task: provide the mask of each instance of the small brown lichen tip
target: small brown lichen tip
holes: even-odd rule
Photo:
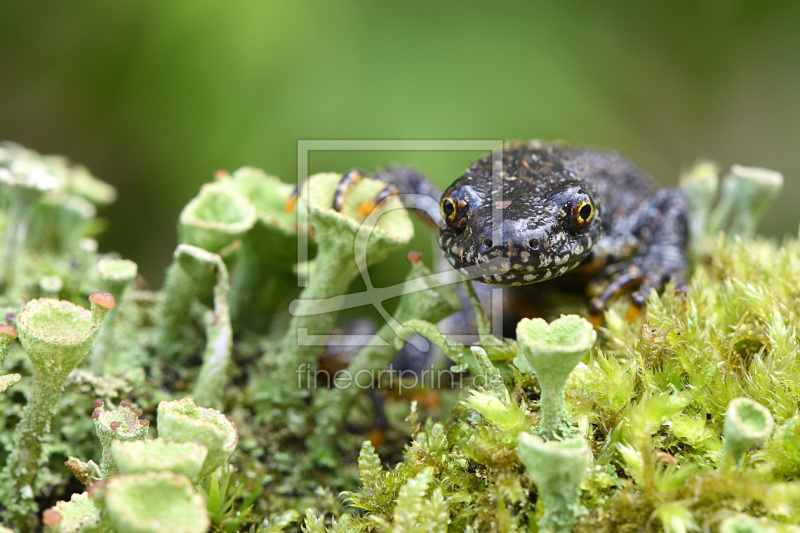
[[[8,335],[13,338],[17,338],[18,335],[15,327],[9,324],[4,324],[0,324],[0,334],[4,334]]]
[[[409,251],[406,256],[406,260],[410,263],[415,263],[419,261],[420,261],[422,256],[420,252],[413,251]]]
[[[99,481],[91,484],[87,490],[87,495],[88,493],[89,498],[92,498],[95,491],[104,487],[107,485],[108,481],[103,480],[105,481]]]
[[[113,309],[116,305],[116,300],[112,294],[105,292],[100,291],[92,293],[89,297],[89,301],[97,304],[108,309]]]
[[[43,525],[48,526],[53,526],[63,519],[63,516],[54,508],[48,508],[43,512],[42,517],[42,521]]]
[[[96,409],[102,407],[104,404],[103,400],[97,399],[92,402],[92,406]]]
[[[150,425],[150,421],[147,419],[142,419],[139,421],[140,425],[144,426],[148,426]]]
[[[119,407],[130,407],[130,402],[126,400],[122,400],[119,405],[121,406]]]
[[[133,411],[136,416],[140,416],[142,412],[140,408],[136,407],[133,410]]]
[[[92,415],[91,415],[93,419],[99,419],[101,412],[99,409],[95,409],[92,413]]]
[[[116,421],[112,421],[109,425],[110,429],[115,430],[119,429],[120,425],[120,422]]]

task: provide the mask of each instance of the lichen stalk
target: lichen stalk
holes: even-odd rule
[[[0,184],[5,188],[8,200],[6,231],[3,249],[4,265],[0,284],[9,293],[13,293],[16,289],[16,272],[25,244],[25,238],[31,219],[34,205],[43,194],[56,188],[57,184],[56,179],[39,165],[25,165],[15,170],[0,168]]]
[[[220,408],[224,388],[227,383],[227,373],[233,342],[233,335],[228,298],[230,287],[229,275],[226,267],[220,256],[215,256],[215,262],[209,266],[215,271],[217,278],[213,291],[213,310],[206,315],[206,344],[203,355],[203,363],[195,385],[193,397],[197,403],[216,408]]]
[[[302,342],[299,335],[326,335],[336,322],[338,311],[315,313],[317,305],[314,301],[339,296],[346,292],[348,287],[358,273],[355,262],[352,257],[352,251],[337,246],[333,251],[321,242],[319,254],[315,260],[308,284],[301,293],[281,345],[274,376],[278,394],[273,397],[280,403],[293,404],[309,395],[309,390],[297,387],[297,376],[296,372],[298,368],[316,367],[316,362],[324,347],[321,344]]]
[[[104,327],[96,342],[90,357],[92,370],[97,374],[103,375],[107,372],[120,373],[129,366],[121,359],[127,352],[116,349],[117,343],[116,327],[119,310],[111,310],[105,320]],[[130,260],[111,258],[102,258],[97,261],[97,269],[101,288],[104,292],[114,295],[117,300],[122,301],[124,295],[130,284],[136,276],[138,271],[138,266]]]
[[[344,295],[352,281],[360,272],[368,280],[367,266],[381,261],[393,250],[404,244],[413,237],[413,227],[397,198],[390,198],[383,207],[376,209],[366,217],[358,213],[358,205],[374,198],[384,185],[367,179],[361,179],[349,193],[343,209],[339,212],[333,209],[333,198],[341,178],[339,174],[320,174],[310,177],[300,194],[301,202],[297,210],[307,215],[315,230],[318,250],[307,285],[289,310],[293,315],[274,360],[275,367],[266,386],[270,392],[270,400],[276,404],[286,406],[300,406],[302,399],[308,396],[309,390],[297,387],[298,368],[316,368],[316,361],[323,348],[322,343],[302,342],[300,335],[326,335],[335,322],[338,312],[336,304],[324,307],[322,302],[331,303],[330,299]]]
[[[192,311],[193,302],[210,292],[215,283],[217,265],[221,263],[220,255],[192,245],[179,244],[173,255],[173,261],[168,268],[160,301],[156,313],[159,319],[155,336],[156,343],[167,357],[172,357],[188,349],[178,341],[183,341],[186,326]],[[191,343],[184,343],[191,347]]]
[[[421,261],[413,261],[406,279],[406,292],[401,298],[393,318],[399,323],[403,323],[412,318],[437,322],[457,310],[460,303],[457,294],[448,286],[433,287],[428,284],[430,271]],[[314,432],[309,441],[309,449],[312,457],[318,463],[333,466],[336,462],[334,442],[357,395],[363,392],[360,387],[352,386],[318,391],[314,399],[313,410],[315,414]],[[350,377],[365,374],[375,376],[374,372],[385,369],[397,352],[396,346],[398,339],[394,326],[388,323],[381,327],[370,343],[361,350],[347,368]]]
[[[557,533],[571,530],[581,509],[579,501],[580,484],[592,459],[591,452],[587,443],[583,438],[573,438],[561,441],[544,441],[535,436],[524,432],[519,434],[518,445],[519,454],[528,473],[536,484],[540,502],[544,504],[544,513],[538,524],[540,531]]]
[[[18,317],[18,329],[20,340],[27,355],[33,363],[34,371],[30,397],[18,425],[14,451],[7,463],[6,474],[12,479],[5,488],[4,501],[8,502],[9,513],[16,522],[22,521],[32,502],[43,439],[50,430],[50,423],[57,410],[61,396],[63,384],[69,374],[84,358],[90,350],[100,329],[105,313],[95,309],[94,313],[68,302],[45,298],[29,301]],[[110,305],[113,299],[109,300],[104,296],[95,299],[96,293],[91,296],[93,308]]]

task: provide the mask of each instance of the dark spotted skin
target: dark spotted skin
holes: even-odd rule
[[[532,141],[527,143],[513,142],[505,146],[501,157],[489,155],[473,163],[464,174],[445,190],[442,199],[444,224],[439,233],[439,243],[449,262],[470,278],[496,285],[526,285],[557,277],[577,268],[584,274],[594,274],[594,286],[608,285],[592,300],[591,309],[596,313],[602,310],[609,298],[629,286],[637,286],[632,303],[641,307],[652,289],[660,289],[672,278],[680,290],[685,284],[687,229],[687,202],[679,188],[657,189],[651,176],[615,152]],[[589,202],[595,207],[591,220],[583,225],[576,208]]]

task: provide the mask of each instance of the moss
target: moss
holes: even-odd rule
[[[297,347],[297,327],[324,337],[334,323],[332,310],[362,289],[348,285],[356,277],[373,291],[367,265],[385,259],[406,265],[394,251],[410,238],[411,224],[396,199],[389,199],[369,241],[358,207],[379,192],[381,184],[363,179],[349,194],[342,214],[329,209],[339,175],[313,176],[294,212],[283,211],[292,187],[252,167],[222,175],[195,198],[181,216],[181,239],[164,288],[155,292],[133,282],[134,263],[98,257],[92,208],[112,201],[113,191],[80,168],[6,144],[0,151],[4,231],[3,268],[10,273],[0,291],[0,306],[8,323],[21,313],[21,298],[44,309],[42,315],[23,314],[15,324],[23,344],[12,342],[11,328],[0,332],[3,378],[17,383],[0,396],[0,463],[5,464],[4,487],[18,487],[14,508],[1,510],[21,530],[33,530],[42,520],[54,531],[128,527],[160,530],[135,518],[173,520],[173,508],[152,500],[158,494],[200,518],[191,528],[221,531],[524,531],[572,527],[579,532],[646,531],[786,531],[800,520],[800,370],[798,332],[800,325],[800,241],[790,236],[779,242],[752,235],[756,222],[779,181],[777,175],[737,166],[721,185],[711,164],[692,169],[683,184],[691,193],[693,240],[688,291],[681,296],[671,287],[652,295],[642,316],[629,323],[625,295],[611,302],[596,332],[575,315],[565,330],[559,320],[522,322],[519,342],[491,337],[484,313],[476,314],[483,344],[469,347],[440,332],[434,323],[459,306],[456,296],[416,259],[394,310],[382,300],[372,307],[388,321],[341,363],[349,372],[380,371],[413,331],[422,334],[448,357],[453,389],[416,386],[412,394],[296,387],[296,369],[303,363],[316,370],[328,344]],[[543,476],[559,469],[545,452],[582,442],[582,481],[557,497]],[[121,293],[120,306],[109,315],[88,366],[81,362],[107,309],[78,306],[98,287]],[[23,350],[31,329],[70,345],[67,365]],[[123,445],[113,436],[128,427],[142,439],[157,408],[159,440]],[[102,476],[101,463],[112,483],[72,497],[71,473],[88,486]],[[585,317],[585,301],[563,299],[557,311]],[[314,239],[305,265],[297,265],[298,235]],[[92,438],[94,420],[108,425],[103,445]],[[311,275],[301,302],[295,276],[299,270]],[[47,187],[25,192],[9,189],[40,178]],[[119,405],[120,420],[102,414],[100,404]],[[25,442],[26,466],[20,469],[18,443]],[[519,444],[531,432],[551,439]],[[208,450],[199,473],[200,455],[198,441]],[[115,453],[122,473],[110,476]],[[27,431],[35,410],[37,433]],[[25,205],[9,201],[22,194]],[[464,301],[478,302],[472,290]]]

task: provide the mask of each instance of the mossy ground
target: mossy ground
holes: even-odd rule
[[[651,298],[644,312],[632,322],[627,319],[629,300],[623,295],[608,308],[595,346],[572,373],[566,387],[566,402],[573,423],[592,449],[593,461],[581,486],[582,513],[577,517],[576,532],[717,530],[727,518],[747,514],[763,529],[788,530],[800,521],[800,366],[797,343],[800,324],[800,244],[797,239],[735,238],[722,234],[699,245],[692,255],[688,291],[677,295],[671,286]],[[423,390],[403,397],[381,390],[390,426],[378,448],[366,441],[374,427],[374,411],[367,393],[358,395],[332,440],[336,467],[322,467],[310,445],[315,414],[276,406],[263,384],[268,383],[289,317],[288,302],[298,294],[291,267],[270,270],[263,297],[268,304],[262,317],[250,312],[235,318],[227,382],[218,408],[236,423],[240,438],[228,472],[220,472],[202,484],[214,530],[227,531],[534,531],[543,511],[534,485],[518,457],[515,432],[536,428],[540,421],[537,379],[505,353],[482,371],[502,376],[508,393],[494,408],[495,419],[476,404],[468,378],[461,389]],[[34,489],[39,512],[85,489],[62,464],[70,456],[99,460],[100,444],[93,438],[92,401],[99,397],[112,406],[129,399],[152,421],[158,401],[191,395],[202,364],[205,317],[211,304],[211,287],[199,287],[187,302],[186,318],[168,346],[159,330],[158,300],[166,296],[138,284],[120,302],[113,341],[107,340],[125,366],[95,375],[91,359],[71,375],[45,444],[46,452]],[[57,275],[63,283],[54,296],[80,303],[98,282],[92,268],[97,256],[90,248],[67,251],[47,246],[25,251],[18,274],[27,299],[43,295],[40,278]],[[744,395],[769,408],[777,429],[764,445],[747,453],[742,472],[720,470],[723,423],[729,401]],[[14,445],[14,430],[30,390],[30,365],[16,344],[1,368],[3,373],[20,372],[23,381],[0,396],[0,465],[5,463]],[[225,263],[232,266],[242,253],[235,244],[218,251]],[[21,306],[16,297],[2,299],[3,311],[13,318]],[[584,301],[560,305],[557,312],[588,313]],[[259,308],[259,297],[251,297],[241,309]]]

